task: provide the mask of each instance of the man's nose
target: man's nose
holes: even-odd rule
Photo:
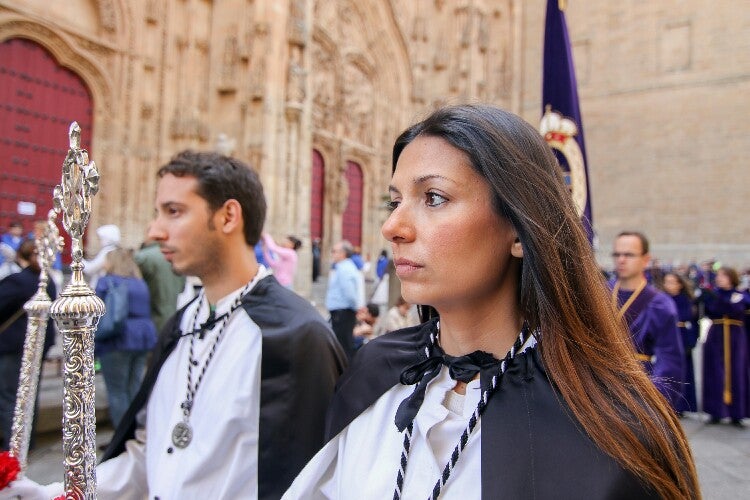
[[[147,236],[150,239],[157,240],[157,241],[165,239],[166,235],[165,231],[163,230],[161,226],[158,222],[158,217],[151,221],[148,227]]]

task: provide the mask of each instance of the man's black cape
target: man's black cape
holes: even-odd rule
[[[491,398],[481,420],[482,499],[619,499],[626,500],[659,497],[595,445],[586,434],[544,371],[537,349],[531,348],[517,356],[509,365],[496,392]],[[380,337],[365,345],[354,358],[351,366],[339,381],[328,415],[326,433],[329,440],[335,436],[387,391],[399,383],[402,370],[427,358],[424,352],[435,324],[433,320],[420,326],[405,329]],[[387,422],[391,429],[395,431],[395,422]],[[394,463],[394,480],[398,464]]]
[[[258,465],[258,499],[279,499],[305,465],[324,444],[324,426],[326,409],[331,399],[336,382],[346,364],[346,358],[339,344],[319,313],[305,300],[279,284],[273,276],[267,276],[259,281],[242,300],[242,308],[259,327],[262,333],[261,378]],[[117,429],[112,440],[103,456],[102,462],[124,452],[126,440],[133,438],[136,428],[136,415],[147,403],[163,363],[176,346],[181,334],[179,327],[186,305],[169,320],[162,331],[141,387]],[[215,399],[220,402],[225,395],[216,394]]]

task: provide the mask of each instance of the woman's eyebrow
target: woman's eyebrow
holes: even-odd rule
[[[427,175],[420,176],[413,179],[413,184],[418,185],[423,184],[430,180],[438,179],[457,184],[457,181],[445,176],[437,174],[425,174]],[[396,194],[402,194],[394,185],[389,185],[388,189],[389,193]]]

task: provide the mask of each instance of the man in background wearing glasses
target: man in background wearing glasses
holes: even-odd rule
[[[657,388],[673,406],[682,395],[682,383],[684,374],[683,347],[678,326],[677,312],[673,300],[665,293],[648,284],[645,273],[650,260],[648,239],[642,233],[633,231],[623,231],[615,238],[612,256],[615,268],[616,278],[612,285],[612,299],[618,311],[618,319],[624,319],[628,327],[637,352],[637,356]]]

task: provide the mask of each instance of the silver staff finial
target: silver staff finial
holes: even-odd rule
[[[83,235],[91,213],[91,197],[98,192],[99,174],[94,161],[89,162],[88,152],[80,148],[80,139],[81,131],[76,121],[70,125],[69,138],[70,148],[63,163],[61,184],[56,186],[53,193],[53,201],[54,209],[63,214],[63,226],[70,235],[72,240],[72,267],[74,271],[82,269],[81,261],[83,257]]]

